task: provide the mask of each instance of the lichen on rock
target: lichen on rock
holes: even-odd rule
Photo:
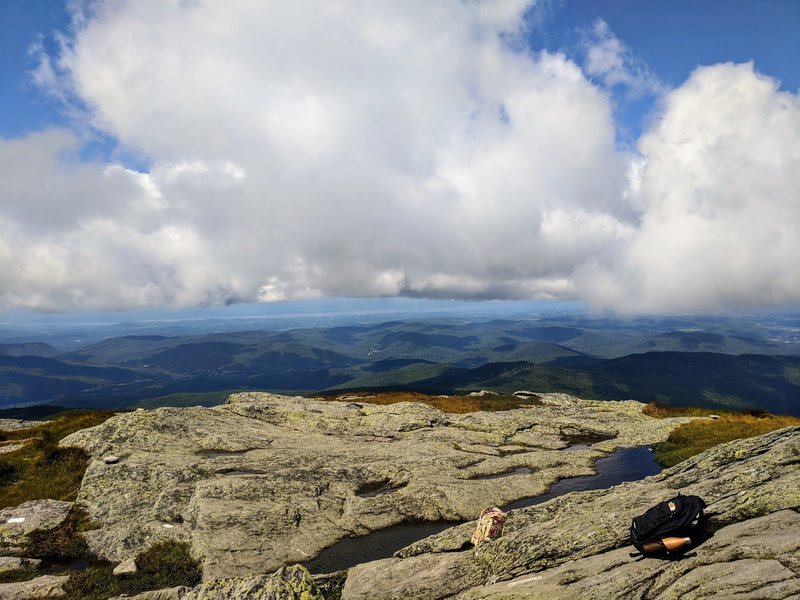
[[[503,538],[483,545],[479,549],[457,551],[469,535],[470,523],[433,536],[399,552],[395,558],[358,565],[349,571],[342,598],[348,600],[403,598],[521,599],[614,598],[660,599],[690,597],[794,598],[800,589],[800,469],[789,459],[800,451],[800,428],[792,428],[718,446],[644,481],[627,483],[605,490],[569,494],[533,507],[510,511]],[[692,549],[695,555],[677,562],[654,559],[637,559],[629,556],[628,531],[632,517],[678,492],[698,495],[707,500],[712,536]]]
[[[19,556],[25,552],[32,535],[55,530],[64,523],[73,507],[73,503],[54,500],[45,499],[28,501],[18,506],[0,509],[0,554],[7,554]]]
[[[262,575],[248,579],[225,579],[208,582],[198,586],[184,595],[181,600],[227,600],[236,599],[259,600],[325,600],[309,572],[303,567],[299,565],[287,566],[270,575]]]
[[[11,583],[0,583],[0,597],[4,600],[33,600],[55,598],[60,598],[66,595],[63,588],[69,578],[65,576],[45,575],[26,581]]]
[[[212,408],[164,408],[120,414],[98,426],[68,436],[60,444],[81,447],[92,456],[78,498],[98,527],[84,535],[96,555],[119,563],[163,537],[189,542],[195,555],[203,561],[204,579],[262,574],[289,563],[306,561],[343,537],[363,534],[411,519],[460,521],[472,518],[483,508],[541,494],[560,478],[592,474],[594,460],[619,448],[658,443],[685,419],[656,419],[643,415],[640,402],[587,402],[562,394],[542,394],[535,406],[498,413],[448,414],[419,402],[378,405],[361,402],[356,410],[343,403],[261,393],[234,394],[225,405]],[[570,442],[564,436],[589,436],[597,442],[564,453]],[[358,495],[378,482],[393,482],[386,494]],[[112,454],[121,459],[110,465],[102,459]],[[508,474],[486,480],[485,475]]]

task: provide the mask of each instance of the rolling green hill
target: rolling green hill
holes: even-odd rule
[[[596,362],[578,369],[541,366],[523,362],[493,363],[474,368],[449,367],[434,377],[425,377],[405,383],[407,388],[432,393],[448,391],[464,392],[476,389],[487,389],[499,392],[509,392],[524,389],[546,392],[561,391],[587,398],[604,399],[632,399],[644,402],[656,401],[667,405],[690,406],[706,406],[735,409],[763,409],[771,412],[800,415],[800,357],[751,355],[736,356],[710,353],[655,352]]]
[[[60,351],[54,347],[42,342],[28,342],[24,343],[14,343],[4,344],[0,343],[0,355],[13,356],[32,356],[51,357],[60,354]]]
[[[449,318],[290,329],[285,331],[253,330],[173,336],[151,334],[114,337],[66,352],[36,341],[0,344],[0,406],[55,403],[66,406],[119,407],[148,403],[192,402],[192,394],[205,404],[233,390],[254,389],[306,394],[329,390],[370,389],[414,389],[439,393],[464,392],[482,388],[505,392],[521,389],[569,392],[580,396],[604,399],[632,398],[644,401],[657,400],[666,404],[699,404],[718,407],[757,407],[794,414],[800,413],[800,356],[788,354],[796,349],[794,329],[773,323],[712,317],[590,318],[576,314],[538,319],[498,319],[479,321]]]

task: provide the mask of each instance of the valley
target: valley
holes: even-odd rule
[[[0,337],[0,407],[42,405],[101,408],[212,405],[220,404],[231,392],[253,390],[298,394],[332,394],[344,392],[406,390],[438,394],[464,393],[480,389],[506,393],[522,389],[567,393],[604,400],[629,399],[679,406],[693,405],[736,410],[763,410],[785,414],[800,414],[800,346],[791,316],[770,319],[673,317],[602,318],[568,313],[531,318],[485,318],[453,316],[376,321],[355,318],[335,320],[331,325],[182,334],[178,324],[169,328],[175,335],[140,332],[144,324],[131,325],[132,334],[116,325],[101,331],[126,333],[83,345],[46,343],[44,333]],[[192,322],[189,330],[224,329],[244,323]],[[101,337],[100,331],[84,337]]]

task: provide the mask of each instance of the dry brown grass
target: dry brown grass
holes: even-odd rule
[[[0,443],[24,443],[20,449],[0,455],[0,507],[14,506],[29,500],[47,498],[74,501],[89,459],[82,450],[74,448],[58,448],[58,442],[66,436],[75,431],[100,424],[116,413],[112,411],[76,410],[67,412],[50,421],[29,429],[0,432]]]
[[[792,426],[800,426],[800,418],[781,415],[773,415],[759,410],[742,412],[722,411],[690,407],[666,407],[651,403],[644,408],[643,413],[659,418],[682,416],[690,416],[701,417],[716,414],[720,417],[716,419],[700,419],[681,425],[671,433],[667,440],[656,446],[656,460],[665,466],[669,467],[721,443],[757,436],[779,429]]]
[[[681,417],[690,416],[698,417],[703,416],[708,416],[714,414],[720,415],[722,413],[718,410],[696,407],[668,406],[659,404],[655,402],[651,402],[642,409],[644,414],[657,418]]]
[[[427,404],[447,413],[461,414],[482,411],[501,411],[510,410],[539,403],[536,398],[521,398],[511,395],[462,396],[433,396],[418,392],[404,391],[392,391],[388,392],[357,392],[344,394],[319,399],[324,400],[346,402],[360,401],[380,405],[387,405],[402,402],[417,402]]]

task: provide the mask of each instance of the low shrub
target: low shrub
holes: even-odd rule
[[[62,560],[72,560],[93,558],[84,539],[79,533],[92,527],[87,513],[80,507],[74,505],[67,518],[61,526],[54,530],[46,531],[34,531],[28,537],[28,544],[24,551],[25,556],[40,558],[48,558]]]
[[[180,585],[193,586],[200,582],[202,571],[199,561],[192,558],[188,544],[172,540],[165,540],[155,544],[138,556],[136,562],[140,573],[147,578],[149,582],[155,584],[155,588]]]
[[[129,576],[113,576],[113,566],[93,566],[81,571],[73,573],[65,586],[66,600],[103,600],[112,596],[137,594],[145,591],[178,586],[192,587],[200,583],[202,572],[200,563],[191,557],[188,544],[171,540],[164,540],[153,545],[136,557],[137,572]]]
[[[4,461],[0,461],[0,485],[6,485],[15,482],[18,478],[18,470],[15,465]]]
[[[69,579],[64,586],[65,600],[103,600],[126,593],[126,589],[119,578],[113,575],[113,566],[90,566],[83,570],[71,574]]]

